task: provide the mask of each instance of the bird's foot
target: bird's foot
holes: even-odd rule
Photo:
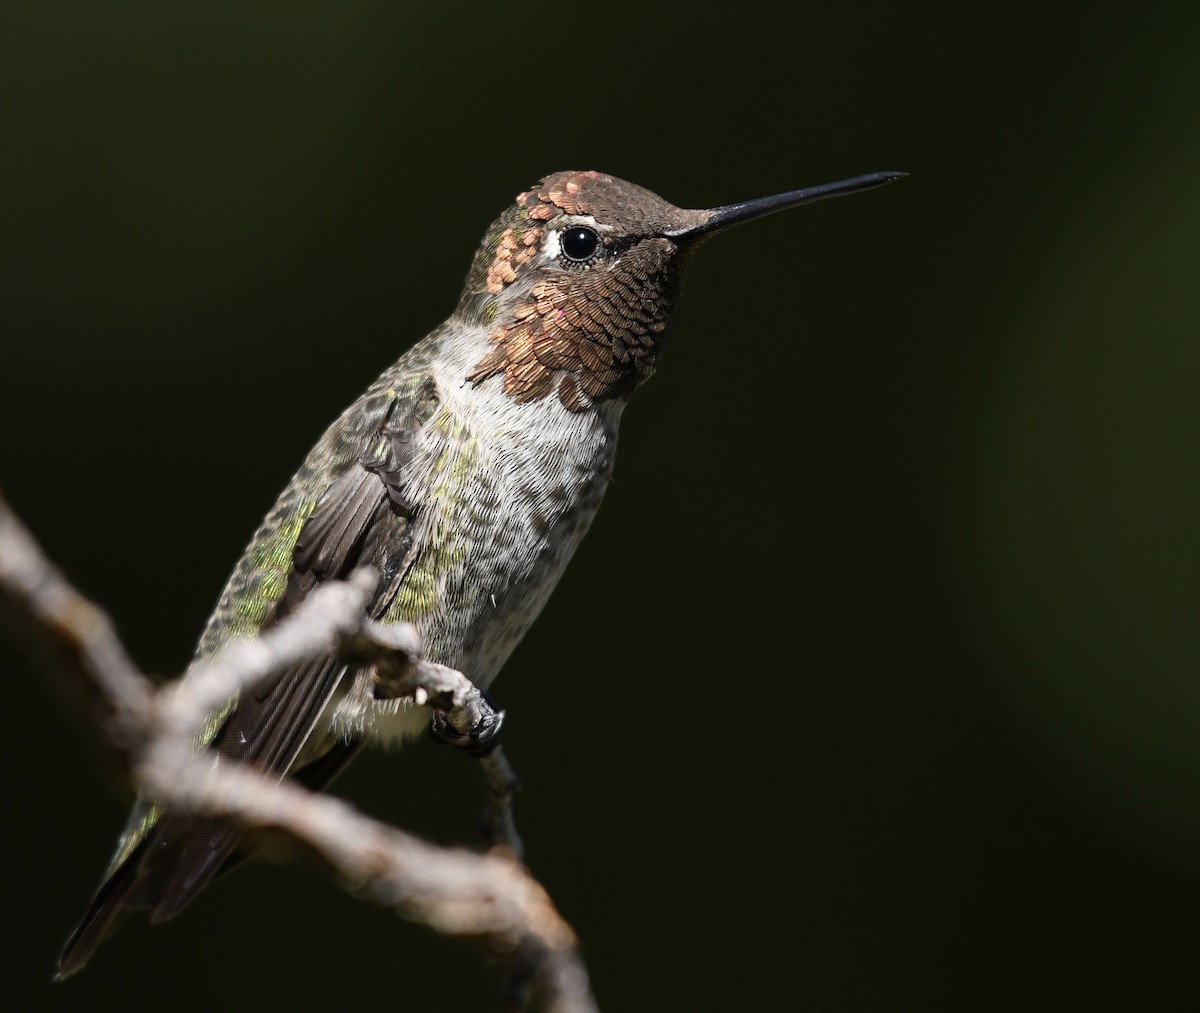
[[[506,714],[504,710],[497,709],[489,698],[481,691],[471,707],[466,707],[455,713],[439,710],[434,711],[429,728],[430,737],[437,743],[452,746],[476,757],[485,757],[492,753],[500,743],[500,733]]]

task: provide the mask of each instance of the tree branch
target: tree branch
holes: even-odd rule
[[[129,657],[106,614],[76,590],[49,561],[0,496],[0,604],[16,635],[54,652],[43,664],[65,674],[95,701],[101,731],[125,761],[134,790],[174,811],[229,819],[249,829],[272,827],[311,847],[357,892],[445,935],[484,942],[491,953],[530,986],[530,1002],[553,1013],[591,1013],[596,1010],[573,931],[555,909],[546,891],[513,857],[521,853],[508,802],[517,778],[498,749],[483,762],[493,801],[490,825],[508,849],[487,854],[435,846],[368,818],[340,799],[312,793],[291,781],[275,781],[243,765],[219,764],[193,745],[202,722],[231,698],[299,663],[336,651],[356,662],[370,662],[391,696],[407,696],[442,711],[455,729],[474,728],[488,704],[464,674],[422,660],[416,629],[402,625],[384,627],[367,619],[364,606],[376,575],[359,571],[346,582],[323,585],[291,616],[259,637],[234,643],[217,662],[193,666],[183,678],[158,690]]]

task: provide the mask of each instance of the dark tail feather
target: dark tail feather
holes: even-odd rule
[[[174,918],[210,882],[240,862],[248,853],[238,845],[244,845],[244,831],[235,825],[219,820],[204,820],[189,831],[182,845],[182,853],[175,858],[168,875],[164,878],[151,874],[146,881],[148,889],[139,899],[154,909],[150,920],[156,923]],[[332,748],[290,776],[315,792],[327,787],[360,749],[359,741],[339,741]]]
[[[147,898],[154,907],[150,921],[157,923],[171,919],[186,907],[209,882],[221,872],[237,863],[243,856],[235,854],[235,850],[244,837],[244,831],[236,826],[220,820],[203,820],[189,833],[165,880],[158,879],[154,886],[156,897]]]
[[[63,980],[79,971],[85,966],[100,943],[113,932],[128,908],[126,901],[137,882],[140,862],[149,841],[144,841],[125,861],[122,865],[102,882],[79,923],[69,936],[58,959],[54,980]]]
[[[167,817],[99,887],[83,917],[68,939],[59,958],[55,978],[60,981],[83,969],[96,949],[116,928],[129,910],[153,908],[151,920],[157,922],[172,918],[217,874],[236,864],[244,854],[230,854],[239,841],[242,832],[228,824],[213,820],[201,821]],[[182,840],[182,868],[179,847],[164,847],[164,840]],[[205,854],[218,856],[215,862],[195,859]],[[180,891],[179,884],[186,880],[188,890]],[[212,849],[214,842],[220,852]]]
[[[56,980],[65,979],[83,968],[102,941],[115,930],[126,911],[153,907],[152,922],[168,920],[185,907],[206,884],[241,862],[247,855],[242,829],[220,820],[198,821],[167,817],[99,887],[85,914],[68,939],[57,962]],[[315,792],[328,786],[360,749],[359,741],[342,741],[291,776]],[[164,839],[181,842],[175,848],[163,848]]]

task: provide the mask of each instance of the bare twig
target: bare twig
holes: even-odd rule
[[[499,749],[483,761],[493,804],[492,837],[508,847],[488,854],[438,847],[366,817],[341,800],[309,792],[294,783],[274,781],[245,766],[216,764],[193,746],[198,726],[232,696],[297,664],[337,649],[356,661],[371,661],[389,696],[405,695],[443,711],[454,728],[474,727],[488,705],[463,673],[421,660],[419,638],[410,626],[382,627],[365,619],[364,604],[375,577],[368,573],[322,587],[293,615],[263,636],[233,644],[218,662],[192,667],[185,678],[158,691],[129,658],[105,613],[79,593],[52,565],[0,497],[0,598],[16,630],[57,648],[55,665],[98,697],[104,734],[126,759],[135,790],[172,810],[232,820],[247,828],[275,828],[308,845],[361,894],[443,934],[487,942],[490,951],[530,985],[531,1002],[555,1013],[587,1013],[595,1009],[573,931],[557,912],[545,890],[511,856],[520,854],[520,841],[512,824],[510,802],[516,778]]]
[[[485,836],[494,846],[506,849],[514,860],[523,862],[523,843],[516,829],[512,808],[513,793],[521,786],[521,782],[509,762],[501,747],[497,747],[492,753],[481,760],[483,767],[489,802],[486,814]]]
[[[183,678],[161,697],[159,717],[164,724],[163,732],[179,735],[194,732],[208,715],[224,706],[229,699],[300,663],[338,650],[342,641],[354,638],[365,623],[365,603],[377,579],[370,570],[359,570],[344,582],[331,582],[318,587],[294,613],[293,621],[281,623],[256,638],[235,640],[216,661],[192,666]]]
[[[147,719],[155,686],[143,675],[125,651],[107,615],[70,585],[49,561],[0,496],[0,602],[14,632],[38,648],[50,648],[64,664],[62,671],[97,703],[101,725],[114,747],[123,752],[129,747],[122,733]]]

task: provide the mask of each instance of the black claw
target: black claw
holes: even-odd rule
[[[457,729],[450,725],[444,713],[439,711],[434,712],[429,727],[429,735],[435,742],[463,750],[471,756],[480,757],[488,756],[499,744],[501,730],[506,715],[505,711],[492,709],[488,700],[489,710],[484,713],[476,725],[464,732]]]

